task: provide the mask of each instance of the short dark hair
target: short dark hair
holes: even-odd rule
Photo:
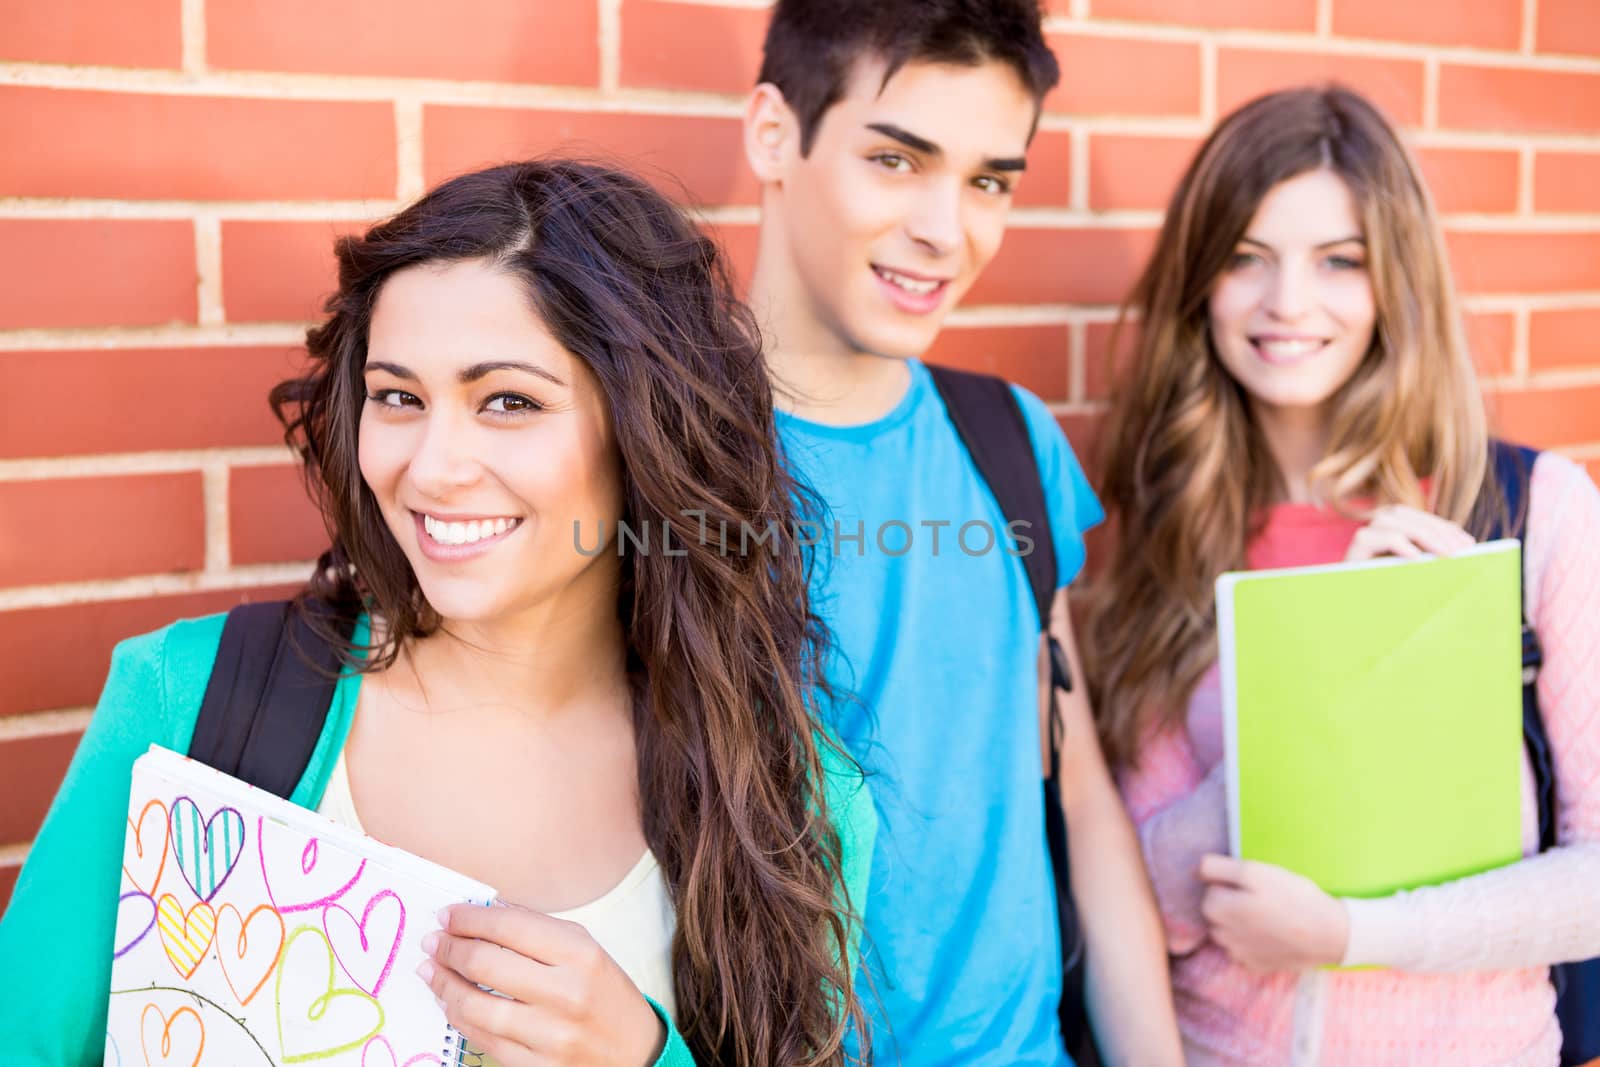
[[[1010,65],[1040,107],[1045,96],[1059,81],[1059,66],[1042,33],[1038,0],[778,0],[767,32],[759,81],[776,85],[799,120],[802,155],[808,153],[823,115],[840,97],[857,61],[867,55],[887,61],[884,83],[909,61],[975,66],[992,60]]]

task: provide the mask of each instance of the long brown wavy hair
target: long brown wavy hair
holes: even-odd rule
[[[1354,515],[1358,499],[1424,508],[1481,532],[1498,497],[1488,465],[1485,417],[1431,198],[1407,149],[1376,107],[1346,88],[1284,90],[1259,98],[1228,116],[1201,146],[1170,201],[1154,253],[1123,311],[1117,334],[1135,329],[1130,361],[1116,384],[1102,444],[1103,497],[1113,528],[1108,561],[1085,594],[1084,656],[1104,747],[1113,764],[1131,763],[1148,731],[1180,723],[1189,694],[1216,655],[1214,581],[1222,572],[1244,567],[1246,546],[1265,508],[1282,496],[1282,477],[1250,415],[1245,393],[1219,361],[1208,330],[1208,297],[1266,194],[1281,182],[1318,169],[1329,169],[1348,185],[1361,220],[1377,314],[1373,346],[1335,398],[1328,452],[1311,470],[1312,490],[1326,505]]]
[[[406,642],[434,633],[440,626],[360,473],[357,450],[369,325],[380,288],[395,271],[422,263],[481,259],[519,279],[548,330],[595,373],[607,398],[625,480],[622,520],[635,530],[668,524],[683,554],[623,553],[617,609],[626,640],[644,834],[662,868],[679,919],[671,950],[680,1029],[699,1063],[754,1066],[844,1063],[843,1036],[862,1016],[845,948],[853,920],[841,883],[841,845],[825,799],[817,711],[829,694],[821,669],[829,635],[809,607],[807,560],[794,541],[794,523],[813,498],[784,472],[757,326],[739,301],[716,245],[648,184],[612,168],[548,159],[503,166],[452,179],[364,235],[338,241],[339,284],[325,323],[308,331],[309,370],[274,389],[271,399],[327,523],[333,544],[296,606],[331,640],[336,622],[365,607],[385,622],[377,646],[349,659],[354,670],[379,670],[393,663]],[[728,551],[699,534],[725,522],[729,530],[777,531],[777,541],[748,552]]]

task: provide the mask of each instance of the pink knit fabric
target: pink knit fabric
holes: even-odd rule
[[[1523,862],[1458,881],[1371,901],[1345,901],[1352,925],[1346,964],[1381,964],[1390,970],[1259,974],[1235,965],[1207,936],[1199,908],[1203,890],[1194,870],[1201,854],[1228,851],[1223,779],[1219,679],[1215,668],[1201,681],[1187,708],[1186,726],[1151,736],[1136,768],[1119,773],[1119,784],[1141,839],[1167,929],[1176,1003],[1190,1064],[1320,1064],[1329,1067],[1419,1064],[1551,1066],[1558,1062],[1559,1036],[1548,964],[1600,955],[1600,494],[1580,466],[1546,452],[1532,472],[1526,564],[1528,612],[1546,654],[1538,685],[1542,712],[1555,754],[1560,849],[1537,855],[1537,817],[1530,768],[1523,767]],[[1276,509],[1248,554],[1253,567],[1326,563],[1341,558],[1359,524],[1329,513],[1291,505]]]

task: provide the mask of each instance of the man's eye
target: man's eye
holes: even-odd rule
[[[1005,195],[1011,191],[1011,184],[1002,178],[992,175],[983,175],[974,180],[974,185],[984,191],[996,195]]]
[[[871,157],[873,161],[886,168],[897,173],[910,171],[912,167],[911,161],[906,157],[897,153],[880,153]]]

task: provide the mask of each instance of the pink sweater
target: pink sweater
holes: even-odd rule
[[[1557,1063],[1560,1039],[1547,965],[1600,955],[1600,494],[1580,466],[1546,452],[1533,468],[1526,553],[1527,609],[1545,654],[1537,692],[1556,761],[1558,849],[1537,854],[1537,808],[1530,770],[1523,759],[1523,860],[1506,868],[1377,900],[1345,900],[1351,927],[1345,964],[1378,964],[1389,970],[1260,974],[1237,966],[1207,935],[1200,913],[1202,886],[1194,871],[1201,854],[1228,851],[1218,674],[1213,666],[1190,700],[1185,728],[1159,732],[1145,745],[1139,767],[1119,773],[1119,787],[1135,821],[1166,926],[1177,1010],[1190,1066],[1208,1064],[1381,1065],[1416,1064],[1549,1067]],[[1252,568],[1324,563],[1341,559],[1359,524],[1307,506],[1286,505],[1275,509],[1248,554]]]

